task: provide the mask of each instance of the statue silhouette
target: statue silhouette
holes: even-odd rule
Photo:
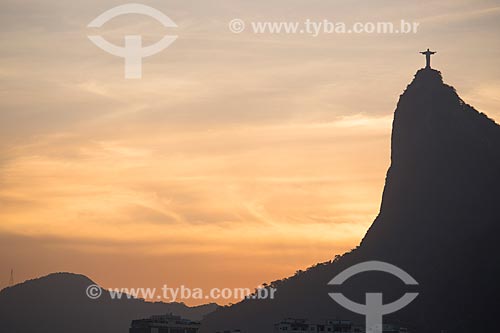
[[[433,51],[430,51],[429,48],[425,51],[421,52],[420,53],[426,56],[426,69],[431,69],[430,63],[431,59],[431,55],[435,54],[437,52]]]

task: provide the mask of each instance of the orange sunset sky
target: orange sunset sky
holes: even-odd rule
[[[18,282],[59,271],[83,273],[106,288],[176,286],[203,287],[251,287],[284,277],[357,246],[378,211],[390,155],[391,121],[399,96],[426,59],[417,53],[429,47],[438,51],[432,63],[468,104],[500,121],[500,1],[466,0],[415,1],[259,0],[141,1],[167,14],[179,27],[167,31],[180,37],[167,50],[144,60],[142,80],[124,80],[122,59],[103,52],[89,41],[86,35],[97,32],[86,25],[103,11],[124,2],[112,1],[0,0],[0,288],[7,286],[11,267]],[[418,33],[401,35],[378,34],[324,35],[230,33],[228,24],[234,17],[249,21],[298,21],[327,19],[334,22],[420,22]],[[119,46],[126,34],[142,34],[147,45],[155,42],[165,34],[165,28],[146,16],[121,16],[97,30],[101,35]]]

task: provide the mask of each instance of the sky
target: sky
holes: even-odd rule
[[[127,15],[116,17],[100,28],[87,28],[88,23],[104,11],[126,2],[110,1],[0,0],[0,288],[7,286],[12,267],[16,282],[62,271],[85,274],[106,288],[176,286],[202,287],[252,287],[281,278],[356,247],[378,213],[386,172],[390,162],[390,140],[392,117],[398,98],[425,60],[417,51],[434,48],[433,65],[466,102],[498,121],[500,117],[500,1],[472,0],[411,1],[299,0],[257,1],[226,0],[142,1],[168,15],[179,27],[167,29],[149,16]],[[304,22],[308,20],[337,22],[419,22],[416,34],[258,34],[251,31],[251,22]],[[116,45],[123,45],[124,35],[142,34],[145,46],[154,43],[167,33],[179,37],[168,49],[143,60],[142,80],[124,79],[124,60],[104,52],[86,38],[97,33]],[[227,24],[236,17],[247,23],[244,33],[232,33]]]

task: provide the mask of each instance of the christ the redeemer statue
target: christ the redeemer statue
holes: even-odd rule
[[[431,59],[431,55],[435,54],[437,52],[431,51],[430,52],[429,47],[426,51],[420,52],[422,54],[426,56],[426,69],[431,69],[430,63]]]

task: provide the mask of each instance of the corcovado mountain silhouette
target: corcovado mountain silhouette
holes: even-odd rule
[[[327,283],[343,270],[358,263],[374,260],[383,261],[400,267],[416,279],[420,285],[410,288],[386,273],[371,272],[352,277],[342,287],[342,294],[354,301],[364,304],[366,292],[383,292],[384,303],[395,301],[408,291],[418,292],[419,296],[407,307],[383,318],[385,323],[398,324],[418,333],[437,332],[489,332],[498,331],[497,317],[500,294],[500,247],[497,240],[500,234],[500,126],[486,116],[465,103],[451,86],[444,84],[441,73],[429,67],[417,71],[414,79],[401,96],[394,115],[392,135],[391,164],[387,174],[380,211],[374,222],[357,248],[329,262],[319,264],[286,279],[273,282],[269,285],[278,289],[274,300],[245,300],[230,307],[220,308],[204,318],[201,332],[205,333],[228,329],[238,329],[250,333],[265,333],[273,331],[273,324],[287,317],[306,318],[311,320],[344,319],[364,324],[364,317],[346,310],[331,299],[327,294],[334,291]]]

